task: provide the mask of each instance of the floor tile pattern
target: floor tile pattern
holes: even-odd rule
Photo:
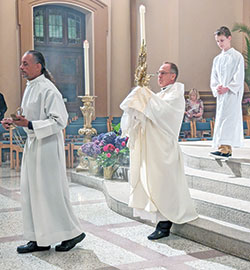
[[[82,186],[73,183],[69,183],[70,189],[71,200],[75,213],[81,221],[82,227],[87,236],[84,240],[73,249],[66,253],[61,253],[55,252],[54,246],[48,251],[29,254],[17,254],[16,247],[21,244],[25,243],[22,239],[22,216],[20,202],[20,173],[11,170],[7,166],[0,168],[0,270],[7,270],[115,270],[193,270],[250,270],[250,262],[231,256],[172,234],[168,237],[154,242],[147,240],[147,235],[153,231],[153,228],[149,226],[119,215],[108,208],[103,194],[99,191]]]

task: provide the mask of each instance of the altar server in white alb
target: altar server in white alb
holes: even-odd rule
[[[232,147],[241,147],[243,144],[243,131],[242,108],[242,99],[244,91],[244,59],[240,52],[231,47],[231,32],[227,27],[223,26],[215,32],[215,39],[219,47],[222,51],[219,55],[214,58],[211,76],[211,84],[210,84],[214,97],[216,97],[216,115],[213,140],[213,147],[218,149],[216,151],[209,153],[216,158],[227,158],[232,156]]]
[[[21,199],[23,215],[24,233],[24,238],[30,241],[25,245],[19,246],[16,252],[21,253],[49,250],[51,244],[57,243],[62,241],[63,242],[55,247],[56,251],[67,251],[72,248],[85,237],[78,220],[75,216],[69,198],[69,194],[68,183],[66,173],[64,143],[63,130],[67,124],[68,115],[61,94],[52,82],[49,74],[45,66],[45,61],[43,56],[40,52],[34,51],[27,51],[22,58],[20,69],[23,77],[27,79],[27,86],[25,90],[21,106],[23,110],[23,116],[17,115],[11,119],[5,119],[1,122],[7,130],[12,122],[18,126],[23,126],[27,134],[27,140],[25,144],[21,170]]]
[[[176,64],[165,62],[160,68],[158,72],[158,83],[161,88],[160,92],[156,94],[146,87],[139,86],[132,90],[125,100],[121,103],[120,107],[124,111],[121,122],[122,134],[129,137],[130,159],[130,178],[129,176],[130,189],[129,206],[134,208],[134,215],[158,223],[154,232],[147,238],[153,240],[168,236],[173,223],[180,224],[195,220],[197,216],[189,191],[184,172],[184,167],[182,153],[178,141],[178,137],[185,110],[184,87],[182,83],[175,82],[178,75],[178,70]]]

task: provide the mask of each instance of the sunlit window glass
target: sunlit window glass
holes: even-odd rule
[[[37,10],[34,15],[34,35],[35,41],[42,42],[44,41],[44,14],[43,10]]]
[[[57,14],[55,10],[49,10],[49,41],[52,42],[62,42],[63,40],[63,23],[62,16],[61,14]]]
[[[68,37],[69,43],[78,44],[80,43],[80,17],[73,14],[68,14]]]

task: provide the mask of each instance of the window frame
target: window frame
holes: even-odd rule
[[[84,14],[80,13],[80,12],[70,8],[54,5],[42,5],[44,6],[39,6],[35,8],[33,16],[33,30],[34,42],[36,46],[42,46],[63,47],[67,47],[78,48],[82,47],[82,45],[81,41],[85,35],[85,30],[84,26],[85,22],[85,18]],[[62,27],[63,27],[62,31],[63,35],[62,38],[62,42],[54,42],[49,40],[49,20],[50,10],[56,10],[55,14],[62,14],[62,23],[63,21]],[[74,43],[70,42],[69,35],[69,31],[68,19],[72,14],[75,16],[80,18],[80,24],[79,22],[80,27],[79,34],[80,34],[79,39],[79,43]],[[35,35],[36,23],[35,16],[37,11],[38,11],[42,9],[44,18],[43,21],[43,25],[44,41],[41,41],[37,40]],[[77,28],[76,31],[77,33]]]

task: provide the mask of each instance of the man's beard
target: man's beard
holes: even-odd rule
[[[28,78],[28,76],[25,72],[21,72],[22,77],[26,79]]]

